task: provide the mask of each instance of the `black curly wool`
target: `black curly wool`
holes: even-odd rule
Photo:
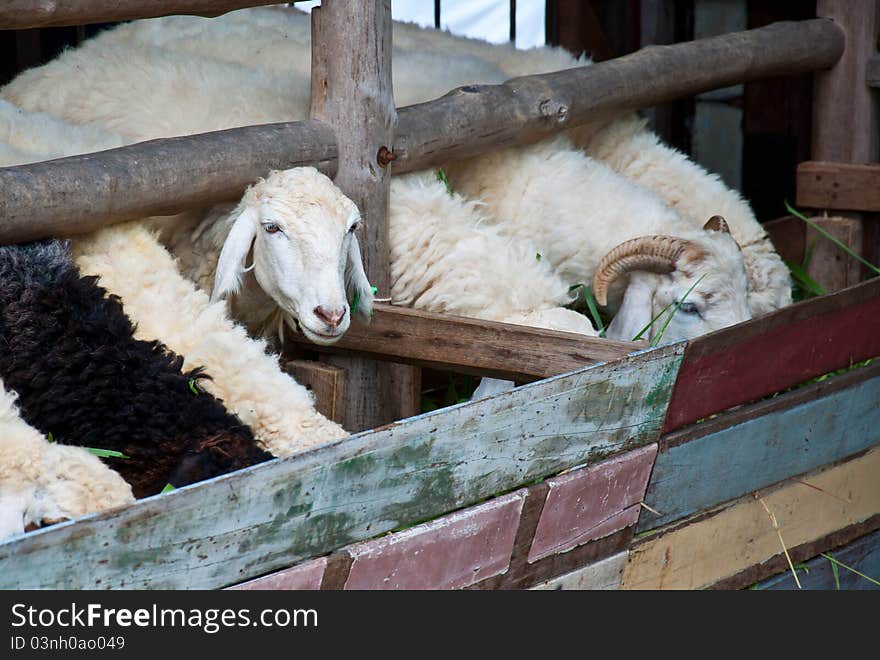
[[[0,376],[7,387],[17,392],[21,416],[29,423],[58,442],[121,452],[128,457],[103,459],[130,483],[137,498],[159,492],[168,483],[178,487],[266,460],[272,457],[257,446],[251,430],[226,410],[220,402],[196,386],[199,379],[207,377],[199,370],[182,373],[183,359],[167,350],[161,343],[133,339],[133,327],[117,297],[107,296],[94,277],[80,277],[65,241],[46,241],[0,248]]]

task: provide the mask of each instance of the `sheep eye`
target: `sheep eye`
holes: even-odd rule
[[[686,314],[699,314],[696,304],[692,302],[682,302],[678,304],[678,310]]]
[[[271,223],[263,223],[263,227],[266,232],[270,234],[273,234],[281,231],[279,225],[269,222]]]

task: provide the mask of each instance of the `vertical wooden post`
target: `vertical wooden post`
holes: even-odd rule
[[[336,134],[338,149],[337,185],[357,204],[362,214],[363,228],[360,239],[364,264],[371,283],[379,289],[378,297],[390,295],[390,266],[387,218],[390,180],[389,168],[378,165],[377,154],[382,147],[392,150],[397,117],[392,94],[391,71],[391,0],[324,0],[321,7],[312,10],[312,32],[311,117],[332,126]],[[356,358],[332,357],[327,360],[345,368],[349,374],[348,397],[343,424],[346,429],[356,431],[377,426],[417,412],[418,373],[411,367]]]
[[[817,0],[817,16],[833,19],[846,33],[846,50],[833,69],[816,73],[812,141],[812,159],[848,163],[876,162],[880,156],[880,116],[877,92],[869,87],[867,79],[867,63],[877,50],[878,28],[880,24],[880,0]],[[860,270],[849,267],[848,259],[835,259],[837,248],[818,236],[810,267],[811,276],[828,289],[854,284],[853,278]],[[841,218],[838,212],[834,218],[821,219],[819,224],[834,235],[846,238],[850,247],[860,253],[868,252],[862,240],[864,218],[860,213]],[[816,236],[811,231],[807,237],[808,244]]]

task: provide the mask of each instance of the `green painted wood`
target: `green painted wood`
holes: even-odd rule
[[[880,443],[880,363],[837,377],[839,383],[852,383],[847,387],[838,388],[832,381],[782,395],[775,400],[753,405],[730,415],[743,421],[672,446],[662,442],[645,497],[645,503],[662,514],[658,516],[647,510],[641,511],[638,531],[652,529],[797,475],[855,454]],[[708,430],[724,423],[724,419],[705,424]],[[691,435],[700,433],[699,425]]]
[[[622,360],[591,366],[476,402],[459,405],[369,431],[297,457],[273,461],[136,503],[128,508],[40,530],[0,545],[0,588],[212,588],[240,582],[405,525],[430,519],[561,471],[657,440],[683,353],[681,344],[647,351]]]

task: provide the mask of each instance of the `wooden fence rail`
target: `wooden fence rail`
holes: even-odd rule
[[[762,28],[675,45],[650,47],[628,56],[576,69],[513,79],[504,84],[461,88],[437,100],[400,109],[394,148],[394,173],[423,169],[448,159],[470,156],[490,149],[535,141],[564,129],[607,118],[617,112],[649,106],[720,87],[761,78],[801,73],[832,66],[844,49],[844,34],[832,21],[817,19],[794,23],[785,21]],[[332,174],[336,165],[335,137],[319,122],[295,122],[143,143],[104,152],[0,170],[0,243],[91,231],[101,226],[159,212],[170,214],[239,195],[246,183],[269,168],[311,163]],[[225,150],[223,159],[206,149],[205,139],[220,142]],[[212,166],[198,165],[200,158],[209,158]]]

